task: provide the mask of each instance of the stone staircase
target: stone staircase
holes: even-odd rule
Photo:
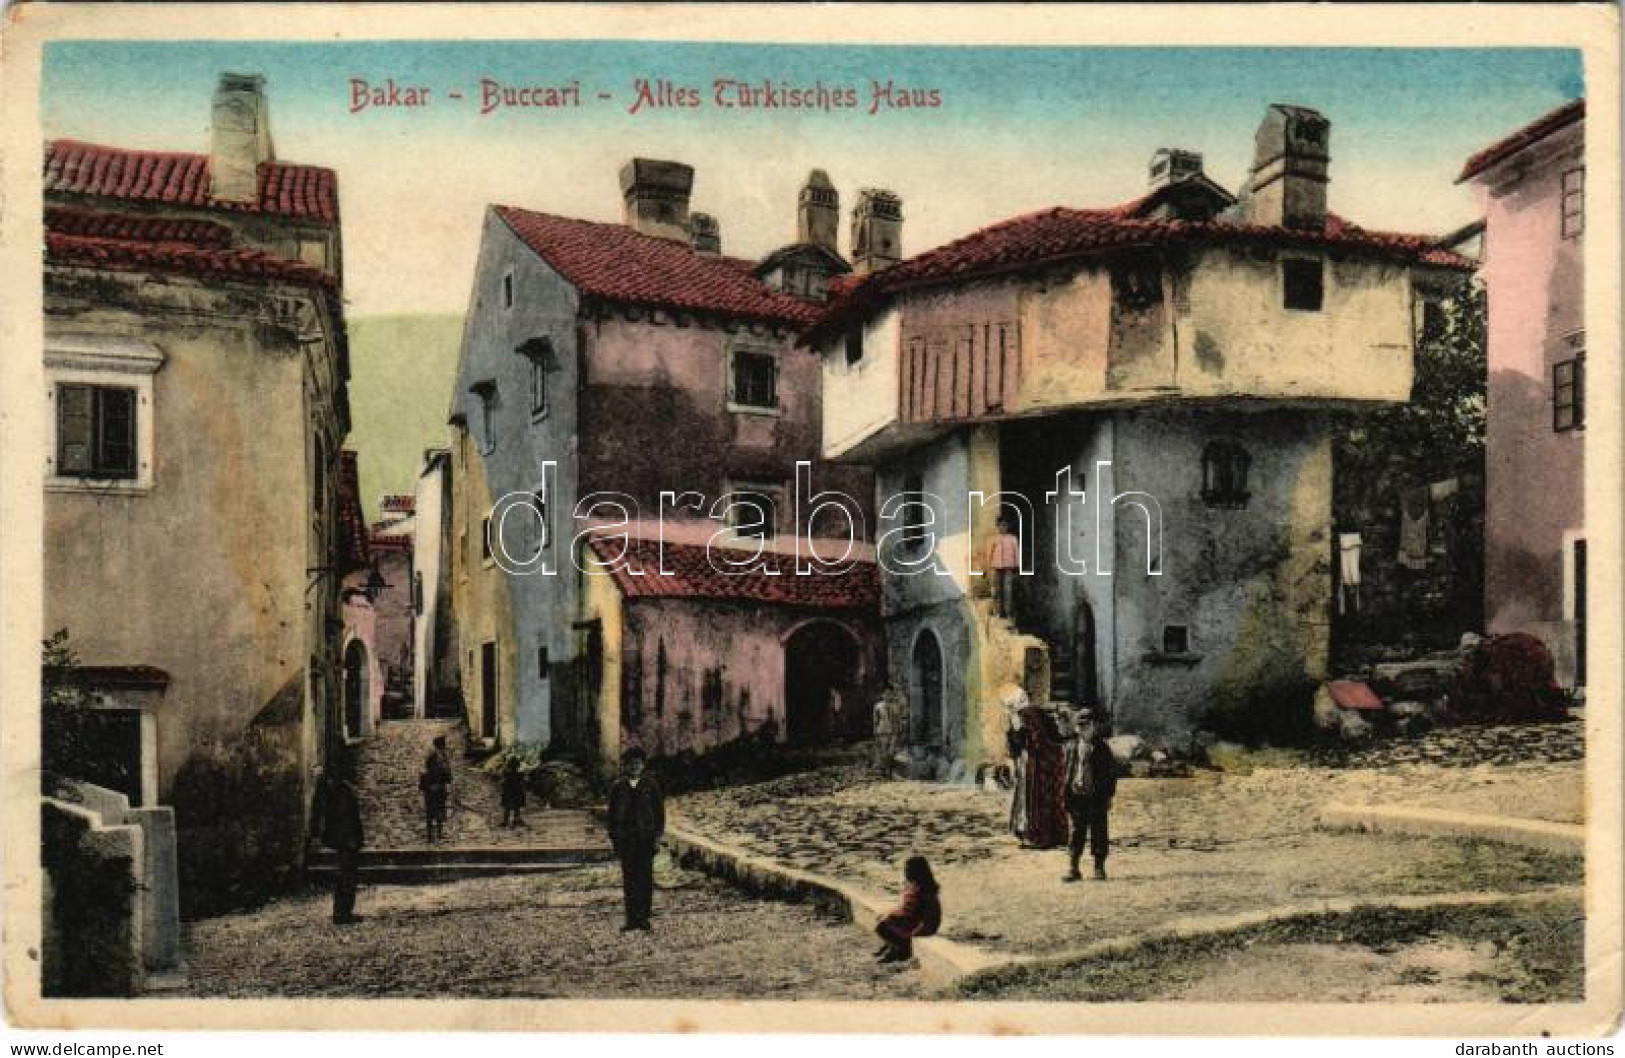
[[[466,759],[467,733],[460,720],[385,720],[378,725],[375,734],[358,748],[358,785],[366,837],[360,864],[363,881],[401,883],[435,882],[470,877],[555,871],[614,859],[607,835],[595,813],[578,809],[552,809],[531,798],[524,811],[524,826],[502,828],[499,783]],[[417,784],[424,760],[437,736],[446,735],[455,768],[444,841],[426,842],[422,796]],[[308,865],[315,875],[331,874],[334,863],[332,851],[323,849]]]

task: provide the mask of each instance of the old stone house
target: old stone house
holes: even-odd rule
[[[723,256],[717,220],[689,210],[694,170],[677,163],[636,159],[622,169],[623,223],[602,223],[497,205],[486,216],[451,411],[449,574],[469,726],[481,737],[609,756],[633,741],[660,752],[701,751],[768,724],[785,732],[786,689],[781,667],[795,624],[816,610],[845,645],[832,662],[841,669],[807,678],[826,690],[823,709],[842,695],[866,698],[879,674],[872,664],[875,622],[837,591],[827,607],[817,593],[750,593],[741,577],[724,590],[708,577],[666,583],[692,618],[688,633],[646,643],[639,632],[624,637],[641,661],[626,661],[607,583],[592,587],[577,571],[594,555],[590,528],[616,522],[630,539],[660,539],[662,517],[670,541],[711,538],[738,549],[793,550],[812,533],[842,533],[847,525],[830,511],[816,528],[807,517],[810,495],[828,490],[852,496],[861,541],[867,532],[870,479],[862,469],[829,466],[820,459],[820,364],[795,338],[817,313],[817,294],[849,267],[833,246],[838,202],[826,176],[815,172],[798,205],[797,242],[759,262]],[[630,623],[657,605],[652,590],[615,604]],[[656,719],[681,698],[694,703],[689,726],[664,726]],[[797,462],[806,462],[803,503],[797,504]],[[826,731],[827,717],[793,727]],[[621,671],[629,664],[647,665],[648,676]]]
[[[1587,666],[1586,608],[1588,595],[1584,487],[1586,403],[1583,252],[1585,221],[1585,100],[1569,102],[1468,159],[1457,182],[1469,182],[1479,193],[1484,219],[1484,259],[1480,275],[1487,289],[1488,390],[1485,453],[1485,619],[1488,633],[1527,632],[1539,637],[1552,651],[1562,685],[1583,689]]]
[[[1238,199],[1204,175],[1199,153],[1163,149],[1151,161],[1147,194],[1123,205],[1096,209],[1053,208],[1008,219],[850,284],[806,337],[824,357],[824,455],[876,468],[888,667],[908,696],[919,772],[970,769],[1003,756],[1005,718],[995,704],[1001,686],[1020,683],[1035,697],[1104,703],[1121,729],[1181,744],[1203,725],[1282,713],[1324,672],[1331,593],[1330,452],[1324,410],[1408,399],[1419,276],[1469,267],[1425,238],[1369,232],[1327,211],[1329,122],[1308,108],[1272,105],[1257,133],[1253,173]],[[1000,512],[1015,518],[1023,542],[1015,621],[995,618],[987,590],[987,547]]]
[[[451,560],[450,510],[451,496],[451,452],[439,448],[426,451],[415,485],[412,590],[413,632],[413,714],[419,718],[462,714],[456,626],[452,612],[450,564]]]
[[[311,783],[329,742],[341,734],[337,703],[339,546],[336,463],[349,423],[337,181],[333,171],[275,159],[260,78],[223,74],[214,97],[210,154],[160,152],[58,140],[45,150],[45,392],[51,426],[45,466],[45,625],[65,629],[89,671],[163,673],[163,680],[110,680],[104,691],[110,722],[125,725],[119,751],[141,781],[125,791],[138,806],[155,799],[175,807],[183,869],[193,906],[231,899],[234,885],[263,885],[297,864]]]

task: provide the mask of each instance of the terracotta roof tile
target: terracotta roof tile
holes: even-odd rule
[[[806,337],[809,341],[876,307],[890,295],[906,288],[952,282],[1121,249],[1187,243],[1246,243],[1304,247],[1340,248],[1467,272],[1477,267],[1473,261],[1438,247],[1436,238],[1370,231],[1330,214],[1324,229],[1296,229],[1219,219],[1205,221],[1155,218],[1139,215],[1149,197],[1105,209],[1049,208],[996,223],[848,285],[842,284],[836,297]]]
[[[609,300],[672,310],[711,313],[800,328],[812,322],[819,312],[815,304],[772,290],[728,259],[699,254],[686,244],[641,234],[625,226],[562,217],[505,206],[495,206],[494,210],[524,243],[541,256],[584,294]]]
[[[258,174],[258,194],[252,202],[238,202],[216,199],[209,194],[209,158],[204,155],[176,152],[140,151],[69,140],[58,140],[47,143],[44,166],[44,190],[49,193],[69,193],[242,212],[265,213],[332,224],[338,221],[337,176],[331,169],[273,161],[261,165]]]
[[[661,573],[662,544],[656,540],[629,536],[625,545],[630,562],[644,574],[632,575],[626,563],[611,574],[626,598],[681,598],[747,602],[782,606],[827,609],[875,608],[879,601],[878,567],[871,561],[856,561],[846,573],[831,575],[794,573],[794,556],[765,551],[752,572],[726,572],[716,566],[725,563],[744,563],[752,557],[749,551],[665,541],[663,546],[664,568],[674,571],[670,576]],[[623,541],[615,535],[591,538],[589,545],[601,560],[610,561],[621,553]],[[782,571],[773,576],[759,570],[763,562]]]
[[[207,279],[286,282],[337,290],[337,278],[321,269],[253,249],[233,248],[220,238],[223,231],[229,240],[229,231],[211,222],[125,216],[99,211],[50,207],[45,212],[46,259],[49,264],[119,271],[149,271]]]
[[[339,551],[346,566],[345,572],[366,567],[370,560],[369,547],[369,534],[366,528],[360,500],[358,464],[358,455],[354,450],[344,449],[340,453],[338,473],[338,497]]]
[[[1581,98],[1570,102],[1546,114],[1508,136],[1476,153],[1468,159],[1456,181],[1460,183],[1467,180],[1573,122],[1581,120],[1585,117],[1585,100]]]

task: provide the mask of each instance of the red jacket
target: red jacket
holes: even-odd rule
[[[902,906],[886,915],[883,921],[901,935],[910,937],[929,936],[936,933],[941,924],[942,910],[938,890],[926,891],[914,883],[907,883],[904,889]]]

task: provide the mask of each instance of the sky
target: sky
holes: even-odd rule
[[[879,46],[643,43],[622,41],[285,43],[77,41],[48,45],[41,92],[43,134],[138,148],[207,152],[211,95],[220,71],[263,74],[278,158],[333,168],[339,174],[348,310],[355,315],[462,312],[468,301],[482,212],[495,202],[608,222],[620,220],[619,165],[632,156],[677,159],[696,167],[692,207],[720,219],[724,253],[757,258],[795,239],[796,195],[811,168],[825,168],[842,197],[842,236],[859,187],[887,187],[904,199],[904,252],[917,253],[1009,216],[1054,205],[1106,206],[1141,194],[1149,158],[1159,146],[1200,151],[1209,176],[1235,191],[1246,176],[1256,127],[1272,101],[1314,107],[1332,123],[1330,209],[1370,228],[1442,234],[1478,216],[1471,191],[1452,184],[1466,156],[1583,92],[1580,53],[1554,49],[1414,49]],[[840,109],[722,108],[714,102],[717,79],[800,89],[850,90],[856,106]],[[510,87],[579,85],[580,107],[481,109],[482,81]],[[354,80],[385,86],[429,88],[428,106],[354,109]],[[698,107],[633,107],[639,78],[693,91]],[[870,110],[875,84],[937,92],[937,107]]]

